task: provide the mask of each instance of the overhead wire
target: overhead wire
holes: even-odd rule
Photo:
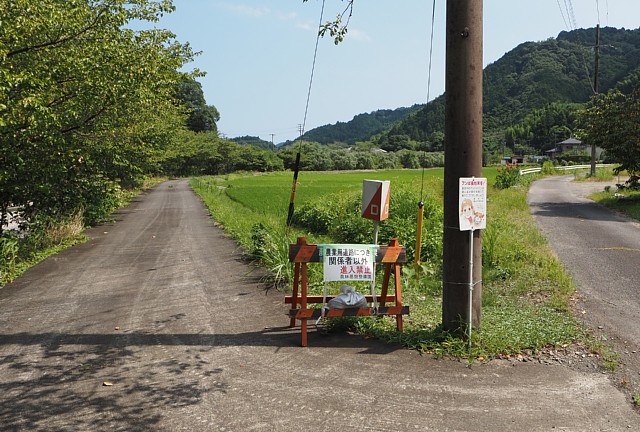
[[[418,273],[417,269],[420,263],[421,258],[422,226],[424,215],[424,182],[425,168],[423,163],[422,169],[421,184],[420,201],[418,204],[418,210],[416,228],[416,240],[414,261],[416,268],[416,277],[418,277]],[[427,95],[425,107],[429,104],[430,98],[431,81],[432,71],[433,47],[435,22],[436,0],[433,0],[431,19],[431,28],[429,54],[427,88]]]
[[[323,0],[322,3],[320,16],[314,51],[313,59],[310,78],[308,89],[303,121],[300,136],[304,135],[309,106],[312,87],[318,50],[319,42],[321,35],[321,31],[322,25],[325,6],[325,0]]]
[[[577,30],[577,22],[575,16],[572,0],[563,0],[564,10],[559,0],[557,2],[564,22],[567,29],[569,31]],[[581,56],[584,69],[587,80],[588,81],[593,94],[597,94],[595,86],[589,71],[589,67],[586,60],[584,52],[580,51]],[[599,5],[598,0],[596,0],[596,4],[598,11],[598,25],[599,23]],[[565,12],[566,14],[566,20],[565,17]]]
[[[319,43],[321,32],[325,6],[325,0],[322,0],[322,3],[315,45],[312,65],[308,89],[303,121],[300,130],[298,149],[295,160],[293,181],[292,186],[286,223],[286,226],[291,226],[295,209],[295,199],[297,187],[300,164],[302,144],[302,140],[305,130],[311,93]]]
[[[567,19],[565,16],[564,11],[562,8],[561,3],[560,5],[560,0],[557,0],[557,2],[562,18],[566,28],[569,28],[569,23],[568,25]]]
[[[432,72],[433,48],[434,34],[435,20],[436,4],[436,0],[433,0],[431,19],[431,25],[430,40],[429,51],[428,74],[427,87],[426,106],[430,101],[430,95]],[[424,195],[424,166],[422,171],[421,192],[420,197],[422,203]]]

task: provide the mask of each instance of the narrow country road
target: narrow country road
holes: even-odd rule
[[[596,182],[573,182],[573,175],[554,177],[549,177],[535,182],[530,189],[528,200],[534,219],[571,275],[578,289],[580,313],[591,328],[619,346],[621,364],[629,367],[623,379],[636,383],[636,391],[640,389],[640,222],[611,211],[586,198],[590,193],[603,190],[604,184]]]
[[[242,261],[237,245],[212,224],[205,208],[183,180],[167,182],[140,196],[132,205],[116,214],[118,221],[88,230],[89,241],[51,257],[0,290],[0,430],[5,431],[255,431],[326,430],[408,431],[559,430],[582,431],[628,430],[639,426],[640,420],[626,397],[601,372],[582,372],[557,364],[499,361],[469,366],[463,361],[437,360],[394,346],[348,334],[322,336],[311,330],[308,348],[299,348],[299,329],[288,329],[282,293],[262,289],[258,273]]]

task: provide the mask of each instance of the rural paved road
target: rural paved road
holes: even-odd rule
[[[617,346],[622,367],[619,373],[619,379],[632,383],[635,391],[640,391],[640,222],[609,210],[586,198],[591,193],[603,190],[606,184],[595,182],[573,182],[573,175],[550,177],[535,182],[529,190],[528,201],[535,221],[571,275],[578,289],[579,308],[584,311],[583,320],[597,333],[602,335]]]
[[[299,348],[299,331],[288,329],[282,292],[264,291],[258,281],[259,274],[243,263],[235,244],[212,224],[203,205],[189,189],[186,181],[169,181],[140,196],[132,205],[117,214],[118,222],[89,230],[90,241],[52,256],[0,291],[0,430],[5,431],[288,431],[292,430],[449,431],[522,430],[616,431],[638,429],[640,418],[624,395],[613,386],[608,376],[596,371],[584,372],[557,364],[498,361],[468,367],[464,362],[434,359],[398,347],[348,334],[325,336],[310,332],[308,348]]]

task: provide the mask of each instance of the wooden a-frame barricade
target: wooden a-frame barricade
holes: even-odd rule
[[[406,262],[406,248],[400,245],[395,237],[388,246],[379,246],[376,255],[376,263],[385,265],[381,296],[376,294],[377,307],[337,309],[331,309],[325,310],[324,317],[357,316],[373,316],[388,315],[395,316],[398,331],[403,331],[403,315],[409,315],[409,307],[402,304],[402,296],[400,272],[400,264]],[[294,272],[293,291],[291,296],[285,296],[285,304],[292,304],[288,314],[290,318],[290,327],[295,327],[297,319],[301,321],[301,347],[307,347],[307,341],[308,319],[317,319],[322,316],[322,310],[317,308],[309,308],[308,305],[323,303],[323,296],[308,296],[308,263],[317,263],[321,261],[318,245],[307,243],[306,237],[299,237],[296,244],[289,244],[289,261],[294,263]],[[388,294],[388,287],[392,273],[394,277],[394,294]],[[367,303],[372,303],[374,298],[370,295],[366,295]],[[327,296],[324,300],[329,301],[332,296]],[[392,306],[386,306],[387,303],[396,303]]]

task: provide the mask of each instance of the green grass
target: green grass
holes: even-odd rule
[[[597,181],[606,182],[615,180],[616,177],[613,172],[613,168],[607,167],[602,168],[596,168],[595,175],[591,176],[590,169],[578,170],[574,171],[575,177],[575,181]]]
[[[617,193],[612,188],[608,191],[596,193],[590,196],[595,201],[607,207],[625,214],[635,219],[640,220],[640,191],[625,191],[621,193]]]
[[[431,256],[423,257],[424,265],[417,274],[411,265],[404,266],[402,279],[404,303],[411,307],[411,315],[405,319],[404,333],[397,333],[393,319],[361,318],[348,320],[347,324],[360,332],[436,355],[451,355],[469,358],[490,358],[503,354],[534,352],[548,346],[557,346],[586,341],[584,331],[572,316],[570,301],[575,287],[552,252],[547,242],[535,227],[526,202],[527,185],[537,176],[527,176],[519,186],[501,190],[490,187],[488,193],[487,229],[483,231],[483,304],[481,329],[474,332],[470,348],[468,342],[443,331],[441,325],[442,304],[441,261],[442,222],[443,176],[442,169],[425,170],[424,200],[431,203],[432,214],[425,220],[425,236]],[[215,220],[240,241],[255,256],[256,247],[265,238],[277,239],[271,247],[269,268],[279,270],[288,265],[285,244],[294,241],[297,235],[306,235],[310,242],[325,243],[333,242],[352,225],[357,229],[365,229],[369,221],[362,221],[349,203],[359,199],[363,179],[378,179],[391,180],[391,218],[381,223],[381,232],[390,227],[406,247],[411,261],[415,239],[415,213],[422,188],[422,172],[418,170],[336,173],[300,173],[296,209],[318,207],[318,211],[335,212],[340,215],[338,228],[322,234],[301,226],[289,229],[284,228],[293,174],[235,175],[219,178],[211,177],[192,179],[191,185],[203,198]],[[312,291],[319,293],[322,286],[320,266],[311,266]],[[496,168],[488,168],[484,174],[492,185],[497,173]],[[342,208],[324,209],[321,204],[326,201]],[[341,200],[330,199],[337,194],[346,194],[349,198]],[[344,321],[334,320],[333,327],[344,327]],[[357,287],[361,293],[367,287]]]

